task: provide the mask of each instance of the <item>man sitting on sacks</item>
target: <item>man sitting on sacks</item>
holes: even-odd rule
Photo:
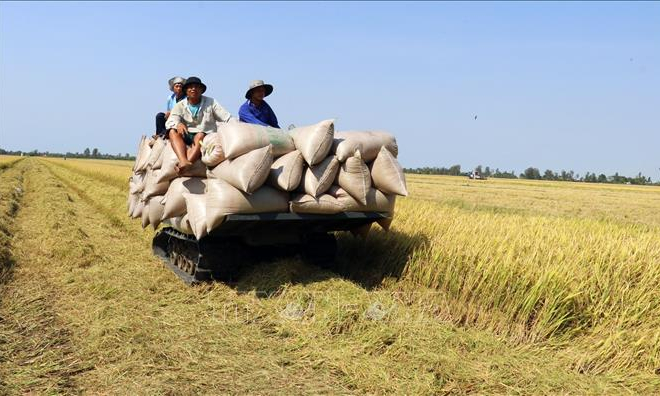
[[[169,131],[169,137],[172,147],[178,158],[177,172],[180,174],[186,171],[196,161],[201,157],[201,141],[207,133],[217,133],[217,126],[216,121],[224,122],[235,121],[231,114],[212,98],[202,95],[206,90],[206,85],[197,77],[189,77],[184,84],[183,89],[187,97],[176,104],[167,120],[166,127]],[[193,145],[188,151],[186,145]]]
[[[273,90],[273,86],[269,84],[265,84],[263,80],[254,80],[251,83],[245,95],[247,101],[239,108],[239,118],[242,122],[279,128],[277,117],[272,109],[264,99],[267,96],[271,94]]]
[[[177,103],[185,98],[185,93],[183,90],[183,85],[186,81],[181,77],[176,76],[176,77],[171,78],[168,82],[170,90],[173,92],[170,96],[167,101],[167,109],[166,113],[160,112],[156,115],[156,135],[162,136],[164,137],[167,133],[166,125],[166,121],[176,103]]]

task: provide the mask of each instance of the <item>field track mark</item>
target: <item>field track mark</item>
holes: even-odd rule
[[[128,185],[128,179],[124,180],[111,176],[103,174],[99,172],[86,171],[75,167],[66,165],[66,164],[53,161],[48,161],[47,163],[58,167],[63,168],[71,172],[76,173],[82,176],[96,180],[106,185],[111,186],[117,188],[121,190],[125,189]]]
[[[18,168],[10,167],[15,164],[20,160],[10,162],[10,166],[3,168],[9,172],[0,172],[0,284],[2,284],[4,277],[8,275],[12,263],[11,248],[12,231],[14,220],[20,207],[24,191],[24,176],[26,169],[25,165]]]
[[[75,358],[70,338],[70,331],[60,322],[52,304],[57,295],[56,290],[46,277],[37,272],[23,271],[26,257],[22,254],[22,247],[31,240],[33,244],[38,242],[27,235],[35,223],[31,216],[39,203],[34,201],[38,192],[34,191],[31,181],[34,170],[34,166],[21,170],[20,184],[14,187],[19,191],[25,190],[25,198],[21,194],[15,198],[26,203],[20,210],[14,210],[12,216],[16,221],[11,225],[16,231],[12,242],[14,254],[10,257],[12,268],[5,275],[0,283],[0,394],[34,393],[71,394],[74,387],[73,377],[83,370]]]
[[[0,163],[0,172],[2,172],[12,167],[24,159],[23,157],[7,162],[3,163]]]
[[[186,287],[152,255],[147,238],[133,236],[112,223],[93,201],[68,186],[76,181],[62,182],[67,173],[53,172],[41,162],[39,205],[43,214],[51,213],[40,226],[31,228],[31,243],[24,242],[23,254],[30,255],[35,248],[44,251],[32,262],[24,258],[25,272],[36,272],[40,265],[50,264],[44,274],[56,288],[58,298],[52,301],[59,316],[68,325],[74,343],[78,365],[74,389],[114,394],[140,394],[149,389],[172,394],[222,393],[260,393],[267,389],[278,389],[281,394],[301,393],[302,388],[314,393],[350,393],[335,373],[301,364],[280,365],[282,354],[290,353],[286,341],[243,318],[241,312],[248,316],[259,310],[261,301],[251,296],[241,295],[222,284],[199,288]],[[88,191],[84,184],[77,189],[82,193],[93,194],[93,184]],[[236,311],[238,318],[225,321],[223,317]]]
[[[96,201],[83,190],[56,172],[50,167],[46,166],[51,175],[61,182],[69,189],[73,191],[82,199],[97,210],[105,215],[107,220],[114,226],[122,228],[128,232],[135,233],[135,231],[127,226],[125,222],[116,215],[113,210]],[[71,168],[65,167],[66,169],[75,173],[78,173],[82,176],[89,177],[88,175],[72,170]]]

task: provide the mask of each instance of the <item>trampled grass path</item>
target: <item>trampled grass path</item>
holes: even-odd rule
[[[599,373],[581,373],[575,369],[573,355],[551,342],[514,342],[485,329],[455,324],[443,294],[405,280],[382,279],[367,268],[347,270],[347,279],[302,263],[295,258],[260,264],[248,270],[235,285],[215,284],[192,288],[184,285],[150,253],[151,233],[125,217],[126,191],[112,178],[41,160],[29,159],[18,163],[24,168],[23,197],[12,221],[11,268],[0,287],[0,393],[185,394],[352,394],[379,393],[436,394],[498,393],[553,394],[647,393],[660,389],[660,383],[652,373],[611,370]],[[360,243],[344,237],[340,242],[340,258],[347,266],[376,249],[403,235],[377,233],[362,252]],[[420,246],[410,235],[406,244]]]

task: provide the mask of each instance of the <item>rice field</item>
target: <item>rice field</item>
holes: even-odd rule
[[[10,167],[16,162],[23,158],[22,157],[16,156],[10,156],[0,155],[0,171]]]
[[[660,394],[660,187],[491,179],[479,182],[457,177],[408,175],[409,197],[397,201],[395,220],[389,233],[374,227],[366,241],[339,234],[338,275],[303,263],[297,257],[261,263],[245,269],[237,282],[187,287],[151,254],[152,229],[145,230],[125,215],[130,162],[39,158],[0,158],[0,394],[515,394]]]

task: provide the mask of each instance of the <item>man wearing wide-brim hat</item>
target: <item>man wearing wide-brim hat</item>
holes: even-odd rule
[[[251,83],[245,95],[247,101],[239,108],[239,119],[243,122],[279,128],[277,117],[272,109],[264,99],[273,92],[273,86],[269,84],[265,84],[263,80],[254,80]]]
[[[207,133],[217,133],[217,122],[228,122],[233,119],[230,113],[226,110],[212,98],[203,95],[207,88],[198,77],[189,77],[183,86],[186,97],[175,105],[166,123],[166,127],[169,131],[169,139],[178,158],[177,171],[182,174],[196,161],[201,157],[201,141]],[[186,145],[192,145],[191,149],[187,150]]]
[[[182,100],[185,96],[183,89],[183,84],[185,83],[185,79],[179,76],[175,76],[168,80],[169,89],[173,92],[168,98],[166,108],[167,108],[166,112],[159,112],[156,116],[156,135],[164,136],[168,133],[165,125],[166,121],[169,116],[171,111],[175,104]]]

